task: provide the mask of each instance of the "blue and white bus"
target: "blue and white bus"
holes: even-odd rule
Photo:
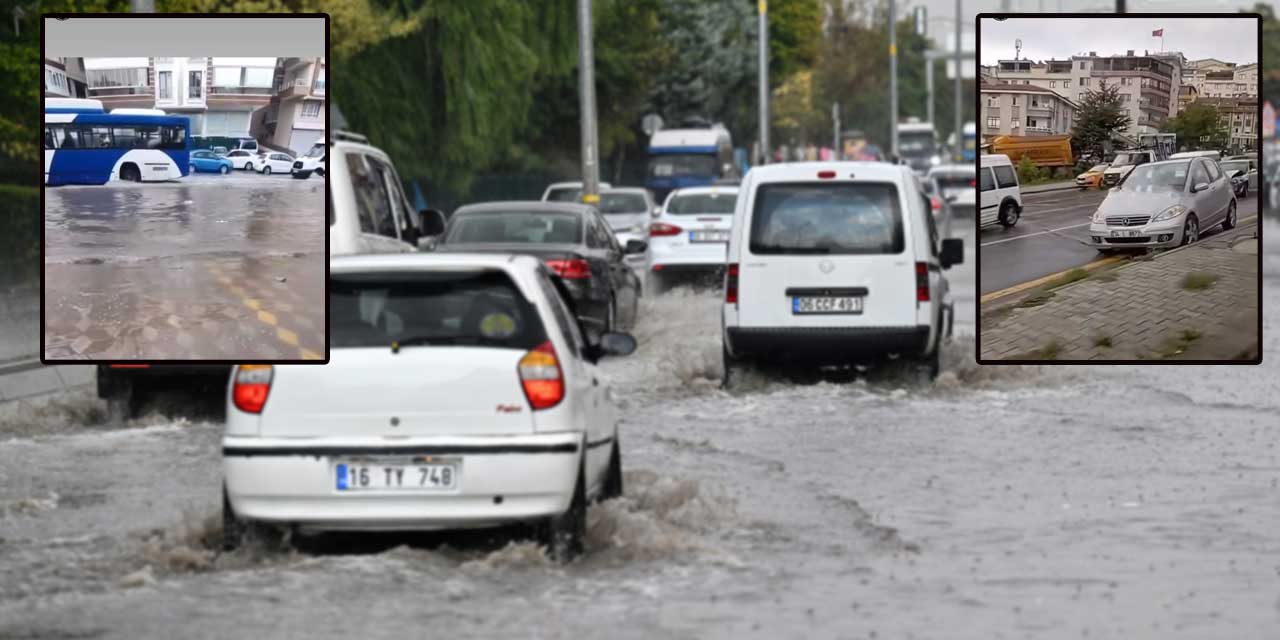
[[[189,120],[186,116],[156,115],[163,113],[153,110],[118,110],[106,114],[100,101],[80,99],[46,99],[44,119],[44,171],[46,185],[82,184],[101,185],[113,180],[140,181],[161,181],[179,179],[188,175],[190,145]]]

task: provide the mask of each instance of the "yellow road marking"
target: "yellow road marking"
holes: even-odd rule
[[[259,320],[263,322],[271,325],[276,326],[278,321],[275,315],[269,312],[264,310],[258,311],[258,316]]]
[[[324,358],[322,356],[310,350],[304,348],[300,348],[299,352],[303,360],[304,359],[313,359],[320,360]]]
[[[285,329],[281,327],[277,327],[276,333],[278,338],[291,346],[298,346],[298,335],[292,331]]]
[[[256,311],[261,309],[261,302],[256,299],[245,298],[242,301],[244,305]]]
[[[1111,264],[1127,260],[1129,258],[1122,256],[1114,256],[1095,261],[1082,266],[1068,269],[981,296],[980,305],[985,303],[1046,284],[1065,275],[1078,268],[1089,271]]]

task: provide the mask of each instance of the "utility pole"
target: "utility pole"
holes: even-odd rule
[[[131,0],[131,12],[138,13],[154,13],[155,11],[154,0]]]
[[[898,130],[897,132],[898,115],[897,72],[896,27],[896,9],[895,0],[888,0],[888,9],[889,49],[890,61],[890,85],[889,89],[890,105],[889,111],[890,117],[890,150],[895,161],[899,158]]]
[[[599,200],[599,176],[596,109],[592,35],[592,0],[578,0],[579,71],[579,88],[581,123],[582,179],[583,184],[582,202],[595,205]]]
[[[839,102],[834,102],[832,108],[833,134],[833,142],[832,146],[833,154],[833,159],[840,160],[840,129]]]
[[[961,149],[963,145],[962,136],[962,72],[961,68],[962,60],[961,52],[962,48],[961,33],[962,0],[956,0],[955,7],[955,47],[954,114],[955,120],[953,134],[955,138],[955,144],[952,152],[954,161],[958,163],[961,159]]]
[[[759,111],[759,132],[761,157],[760,164],[768,164],[771,159],[769,136],[769,102],[768,65],[768,37],[767,0],[758,0],[758,69]]]
[[[936,125],[935,114],[934,89],[934,64],[935,60],[931,57],[926,56],[925,62],[926,66],[925,74],[927,94],[927,121]]]

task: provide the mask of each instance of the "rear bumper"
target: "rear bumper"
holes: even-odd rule
[[[485,527],[537,519],[564,512],[568,508],[577,478],[581,448],[581,434],[568,432],[534,435],[457,438],[414,438],[392,442],[370,439],[291,439],[226,436],[223,441],[223,466],[228,497],[236,514],[243,518],[301,525],[318,529],[409,529],[422,530]],[[363,456],[402,463],[424,455],[458,461],[458,488],[450,493],[402,492],[354,492],[337,490],[334,462]]]
[[[784,327],[726,327],[726,345],[730,353],[736,357],[772,360],[800,361],[816,364],[846,364],[878,361],[892,354],[912,355],[926,353],[929,345],[930,326],[904,327],[806,328]]]

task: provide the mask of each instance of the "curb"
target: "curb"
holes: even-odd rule
[[[96,379],[95,366],[67,365],[45,366],[36,360],[6,365],[0,372],[0,404],[56,393],[93,384]]]

